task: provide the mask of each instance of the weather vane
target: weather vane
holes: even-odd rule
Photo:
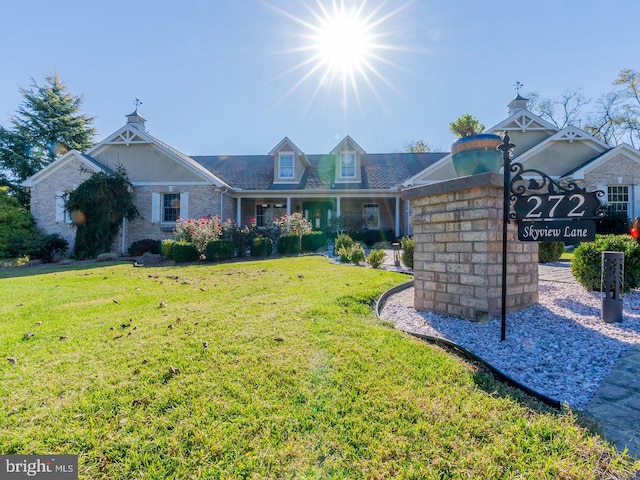
[[[516,81],[516,82],[514,86],[516,90],[516,93],[519,94],[519,90],[524,86],[520,81]]]
[[[135,104],[136,110],[137,110],[139,106],[143,104],[138,97],[133,100],[134,106]]]

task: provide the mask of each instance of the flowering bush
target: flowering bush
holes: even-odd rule
[[[183,219],[179,218],[176,223],[176,227],[174,233],[174,237],[176,241],[190,242],[194,244],[200,258],[204,257],[207,243],[213,240],[219,239],[222,234],[222,225],[219,216],[204,216],[200,219]]]
[[[281,235],[288,234],[295,235],[301,238],[303,234],[312,232],[313,230],[311,223],[306,219],[304,217],[302,213],[294,213],[292,214],[286,214],[280,217],[274,218],[273,225],[277,227]]]

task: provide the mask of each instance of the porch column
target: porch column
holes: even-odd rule
[[[286,197],[286,211],[288,215],[291,215],[291,197]]]
[[[336,217],[341,217],[341,197],[337,196],[336,199]]]
[[[398,237],[400,236],[400,214],[401,216],[400,207],[400,198],[396,196],[395,201],[395,236]]]
[[[241,201],[242,201],[241,197],[238,197],[237,200],[236,222],[236,223],[238,226],[242,225],[241,218]]]

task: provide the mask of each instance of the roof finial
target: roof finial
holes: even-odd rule
[[[515,91],[516,89],[516,94],[519,95],[519,90],[524,86],[520,81],[516,81],[516,83],[514,85]]]
[[[137,111],[139,106],[143,104],[141,100],[139,98],[135,98],[133,101],[133,103],[135,106],[135,110]]]

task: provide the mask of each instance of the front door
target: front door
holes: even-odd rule
[[[303,202],[304,217],[311,223],[314,230],[323,230],[327,228],[328,214],[331,206],[329,202]]]

